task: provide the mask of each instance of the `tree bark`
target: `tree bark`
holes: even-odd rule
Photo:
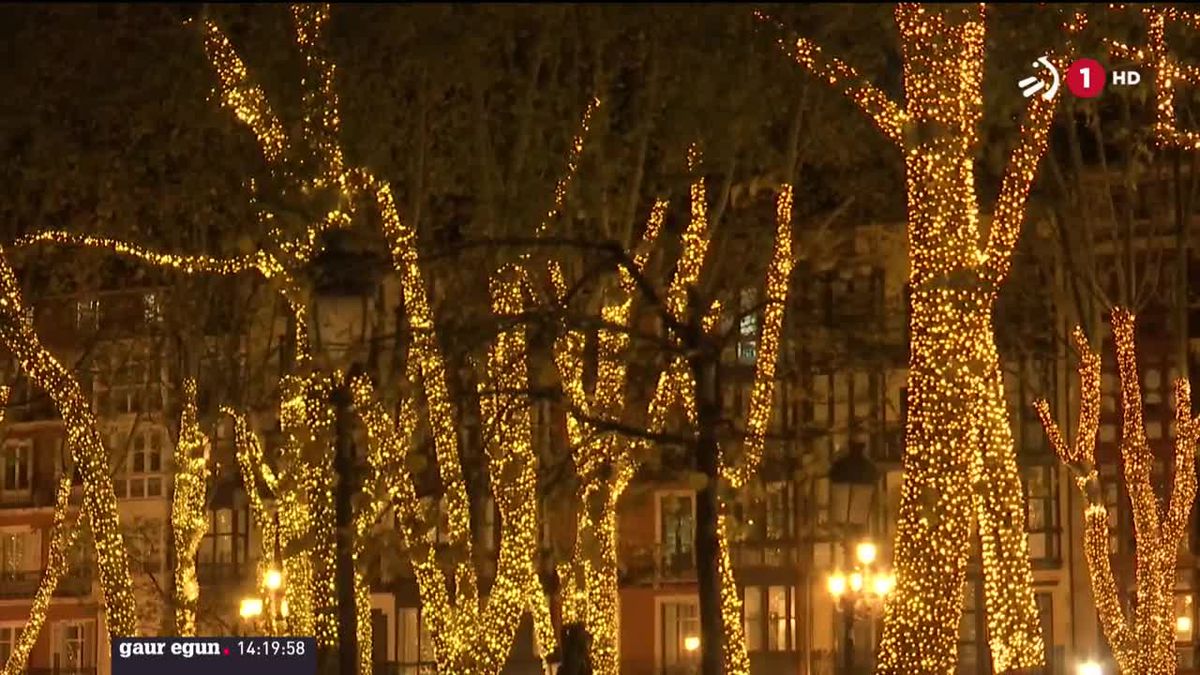
[[[719,352],[702,349],[695,350],[690,362],[696,384],[696,469],[706,477],[704,487],[697,491],[696,502],[695,542],[701,637],[701,671],[703,675],[724,675],[721,577],[718,565],[721,551],[718,532],[720,460],[719,442],[717,431],[721,419],[719,369]]]
[[[338,611],[337,628],[338,641],[336,662],[339,675],[356,675],[358,663],[357,616],[353,581],[355,577],[353,549],[353,520],[352,497],[355,485],[354,476],[354,446],[352,437],[351,398],[346,382],[340,382],[334,391],[333,398],[335,409],[335,473],[337,477],[335,498],[337,594]]]

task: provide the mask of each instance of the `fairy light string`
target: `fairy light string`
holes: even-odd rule
[[[197,388],[195,378],[186,378],[183,383],[183,405],[178,442],[174,450],[174,485],[171,515],[176,560],[174,569],[175,623],[177,636],[194,637],[196,632],[195,617],[200,587],[196,575],[196,554],[208,528],[206,501],[209,476],[208,461],[209,442],[199,427],[196,404]]]
[[[260,491],[260,481],[272,495],[278,495],[278,481],[265,460],[261,443],[243,415],[226,406],[221,411],[232,419],[236,458],[253,521],[260,535],[260,546],[259,563],[257,571],[258,591],[266,597],[265,579],[268,571],[273,569],[285,572],[280,566],[275,546],[277,540],[282,548],[287,543],[282,532],[278,532],[273,511],[267,507]],[[297,592],[306,589],[297,583],[295,591],[290,583],[284,583],[285,598],[288,603],[289,615],[284,621],[297,617],[302,621],[308,621],[307,602],[295,599]]]
[[[25,308],[15,274],[6,257],[4,248],[0,246],[0,340],[13,356],[24,374],[49,395],[62,418],[66,433],[65,444],[72,450],[83,481],[83,508],[93,536],[103,605],[110,634],[120,637],[137,635],[136,607],[125,542],[119,528],[117,505],[108,459],[88,397],[84,396],[79,383],[67,368],[43,346],[32,325],[31,315]]]
[[[618,675],[617,622],[619,611],[618,566],[616,542],[618,501],[633,474],[634,464],[621,437],[598,430],[592,419],[620,420],[624,408],[629,332],[634,286],[633,277],[628,268],[621,267],[619,291],[602,306],[603,327],[597,331],[597,378],[592,393],[585,392],[583,376],[585,338],[582,332],[565,327],[555,344],[554,357],[563,391],[570,405],[565,421],[580,484],[575,537],[570,559],[559,566],[563,623],[583,622],[591,638],[590,659],[596,675]],[[632,266],[641,274],[661,231],[667,207],[667,201],[659,198],[652,207],[641,239],[634,252]],[[559,301],[565,296],[566,286],[560,266],[552,264],[549,273]],[[589,504],[599,505],[596,514]],[[594,542],[593,551],[585,543]]]
[[[1115,308],[1111,318],[1121,392],[1122,437],[1120,449],[1135,525],[1135,603],[1124,602],[1113,571],[1109,545],[1108,515],[1095,460],[1095,447],[1101,407],[1101,360],[1078,327],[1073,334],[1079,355],[1080,399],[1079,425],[1074,445],[1067,446],[1045,399],[1034,403],[1050,443],[1061,461],[1071,469],[1084,500],[1085,552],[1097,612],[1104,633],[1121,673],[1130,674],[1172,675],[1176,670],[1174,591],[1178,553],[1196,495],[1195,453],[1200,431],[1200,418],[1191,418],[1190,384],[1183,377],[1174,382],[1175,434],[1174,440],[1175,466],[1173,483],[1165,511],[1161,507],[1150,477],[1155,457],[1146,439],[1134,336],[1135,316],[1126,309]],[[1131,603],[1135,608],[1132,612],[1125,610]]]
[[[909,403],[904,482],[894,553],[897,587],[887,601],[877,669],[882,674],[944,673],[954,670],[972,523],[977,524],[981,542],[989,643],[996,672],[1042,666],[1044,647],[1034,601],[1019,477],[993,333],[992,313],[998,288],[1006,277],[1023,218],[1029,189],[1047,142],[1055,102],[1031,99],[986,230],[981,222],[973,168],[979,145],[978,127],[983,105],[980,75],[986,34],[983,5],[940,7],[901,2],[894,11],[901,38],[905,95],[903,109],[846,65],[830,59],[806,39],[792,55],[801,66],[845,92],[903,151],[906,166],[912,298]],[[1060,67],[1068,64],[1074,38],[1086,23],[1078,13],[1067,21],[1068,53],[1051,59]]]
[[[0,675],[24,675],[27,671],[29,656],[38,640],[47,618],[47,612],[58,584],[69,568],[69,552],[80,532],[80,513],[72,522],[70,502],[72,483],[70,472],[60,477],[56,492],[54,516],[46,565],[31,605],[29,617],[13,644]],[[6,402],[8,388],[4,387],[4,398]]]

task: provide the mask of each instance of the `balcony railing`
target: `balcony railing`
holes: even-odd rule
[[[0,598],[7,599],[30,597],[34,595],[40,583],[42,570],[0,571]]]
[[[65,597],[79,597],[91,594],[93,583],[93,572],[89,569],[70,572],[59,579],[54,595]]]
[[[33,486],[20,490],[0,490],[0,509],[7,508],[33,508],[54,506],[54,488],[51,482],[39,480],[41,476],[34,476]]]
[[[13,599],[30,598],[34,596],[41,582],[43,570],[22,570],[13,572],[0,572],[0,599]],[[54,595],[61,597],[76,597],[88,595],[92,589],[92,575],[90,571],[70,572],[60,578],[55,588]]]
[[[730,551],[733,564],[736,568],[761,568],[792,567],[798,563],[798,547],[797,542],[790,540],[754,540],[733,542],[730,547]]]
[[[694,551],[689,548],[666,547],[660,544],[650,547],[628,548],[624,553],[623,579],[629,583],[669,583],[692,582],[696,580],[696,563]]]
[[[202,585],[215,586],[223,586],[234,585],[253,578],[254,565],[249,562],[234,563],[230,562],[203,562],[196,564],[197,581]]]

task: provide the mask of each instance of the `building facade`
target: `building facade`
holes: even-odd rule
[[[801,269],[789,307],[762,476],[738,498],[732,555],[743,600],[747,645],[755,674],[827,675],[845,672],[847,649],[855,672],[869,672],[881,621],[878,607],[867,607],[849,629],[827,584],[830,573],[850,568],[849,550],[862,539],[876,543],[879,569],[888,569],[900,495],[906,398],[906,260],[902,228],[876,227],[854,236],[850,261],[831,270]],[[130,290],[51,302],[37,313],[40,336],[65,360],[86,358],[85,378],[113,458],[113,477],[134,571],[142,630],[159,634],[169,617],[171,455],[177,430],[170,350],[154,342],[161,301],[153,290]],[[1048,397],[1070,435],[1075,391],[1072,361],[1063,347],[1049,353],[1005,354],[1012,423],[1021,465],[1036,596],[1047,647],[1047,673],[1066,675],[1081,661],[1108,657],[1096,619],[1080,538],[1082,505],[1070,478],[1052,454],[1031,406],[1033,398]],[[623,675],[682,675],[697,671],[699,622],[694,549],[695,489],[683,476],[642,479],[621,501],[619,518],[620,594],[619,639]],[[25,621],[46,561],[56,481],[70,464],[62,444],[63,428],[47,399],[11,375],[7,380],[14,388],[0,440],[0,662],[6,658]],[[259,543],[223,425],[212,426],[216,475],[210,495],[210,526],[198,554],[200,633],[231,634],[255,630],[237,617],[237,601],[254,591]],[[83,531],[68,573],[60,583],[27,671],[41,675],[109,675],[107,634]],[[414,582],[403,570],[380,567],[373,582],[374,660],[381,675],[434,673],[432,646]],[[1106,354],[1105,415],[1100,432],[1102,468],[1112,520],[1112,548],[1124,577],[1131,580],[1132,529],[1113,449],[1120,438],[1110,354]],[[850,451],[863,451],[879,470],[876,498],[864,529],[849,531],[832,513],[829,465]],[[724,407],[734,418],[748,407],[757,351],[758,321],[753,313],[741,321],[723,362]],[[961,675],[990,674],[979,565],[971,563],[960,631],[959,662]],[[1194,528],[1181,558],[1178,593],[1180,663],[1185,673],[1200,668],[1195,640],[1199,529]],[[1175,371],[1165,349],[1148,342],[1141,351],[1148,419],[1147,432],[1152,444],[1168,437],[1169,385]],[[565,446],[564,411],[547,402],[534,407],[535,444],[548,451]],[[494,504],[484,497],[475,503],[476,547],[494,552],[501,532]],[[542,672],[527,619],[513,651],[508,673]],[[83,345],[81,338],[107,322],[141,327]],[[478,444],[478,424],[466,419],[460,432],[466,445]]]

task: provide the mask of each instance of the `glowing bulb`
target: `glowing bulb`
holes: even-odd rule
[[[1176,618],[1176,630],[1180,633],[1190,633],[1192,629],[1192,620],[1190,616],[1183,615]]]
[[[686,651],[693,652],[700,648],[700,638],[697,636],[687,636],[684,640],[684,647]]]
[[[857,545],[856,550],[856,557],[859,562],[864,565],[869,565],[876,561],[877,555],[877,548],[875,544],[870,542],[862,542]]]
[[[846,591],[847,583],[846,577],[839,572],[830,575],[827,581],[827,587],[830,594],[836,598],[840,596]]]
[[[258,616],[262,613],[263,604],[261,598],[242,598],[239,610],[239,614],[244,619],[251,619]]]
[[[1087,661],[1079,664],[1077,668],[1077,675],[1103,675],[1103,670],[1099,663],[1092,661]]]
[[[894,578],[889,574],[883,574],[885,575],[874,576],[872,585],[874,593],[879,596],[885,596],[890,593],[894,586]]]
[[[856,571],[849,576],[849,587],[855,592],[861,591],[864,585],[864,578],[862,574]]]
[[[267,571],[264,576],[264,585],[268,590],[275,591],[279,589],[282,585],[282,573],[277,569],[272,568]]]

